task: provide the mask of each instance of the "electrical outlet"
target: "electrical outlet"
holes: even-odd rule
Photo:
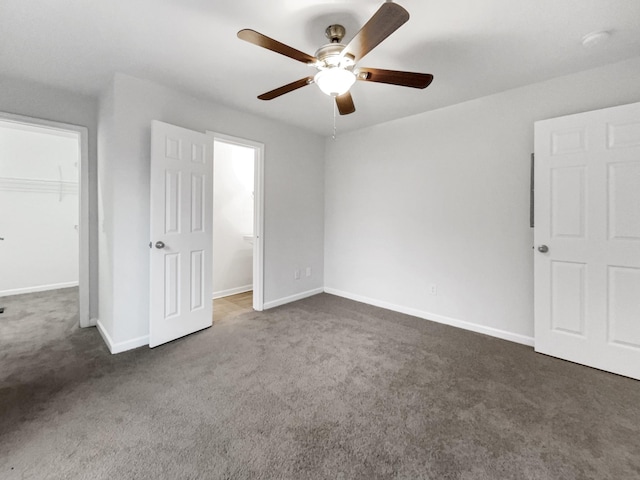
[[[437,295],[437,285],[435,284],[431,284],[429,287],[429,293],[432,295]]]
[[[297,267],[294,271],[294,279],[296,280],[300,280],[301,276],[300,268],[299,270]]]
[[[312,273],[312,271],[311,267],[306,267],[305,274],[306,277],[311,277]]]

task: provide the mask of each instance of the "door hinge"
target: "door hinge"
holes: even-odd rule
[[[530,206],[529,217],[530,228],[535,228],[535,180],[534,182],[535,174],[535,153],[531,153],[530,160]]]

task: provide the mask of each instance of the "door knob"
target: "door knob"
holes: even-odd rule
[[[162,249],[166,246],[165,245],[162,241],[158,241],[155,243],[155,247],[158,249]]]
[[[538,251],[542,253],[545,253],[549,251],[549,250],[548,246],[544,245],[540,245],[538,248]]]

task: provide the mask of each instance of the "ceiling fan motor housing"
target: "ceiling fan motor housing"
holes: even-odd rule
[[[340,66],[344,68],[352,67],[355,64],[353,56],[348,54],[343,57],[341,56],[341,52],[345,49],[345,44],[335,43],[330,43],[319,48],[315,53],[315,57],[318,59],[319,63],[326,67],[335,67]]]
[[[349,54],[342,56],[340,55],[346,46],[340,42],[344,37],[346,30],[342,25],[336,24],[327,27],[325,31],[325,35],[332,42],[321,47],[315,52],[315,56],[318,60],[319,66],[327,68],[337,67],[350,68],[355,64],[353,56]]]

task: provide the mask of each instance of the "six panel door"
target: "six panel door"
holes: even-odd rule
[[[539,352],[620,374],[640,379],[640,103],[537,122],[535,126],[535,349]]]
[[[150,207],[150,248],[150,348],[205,328],[212,326],[212,303],[211,299],[212,269],[212,226],[213,138],[207,135],[160,122],[154,121],[152,125]]]

